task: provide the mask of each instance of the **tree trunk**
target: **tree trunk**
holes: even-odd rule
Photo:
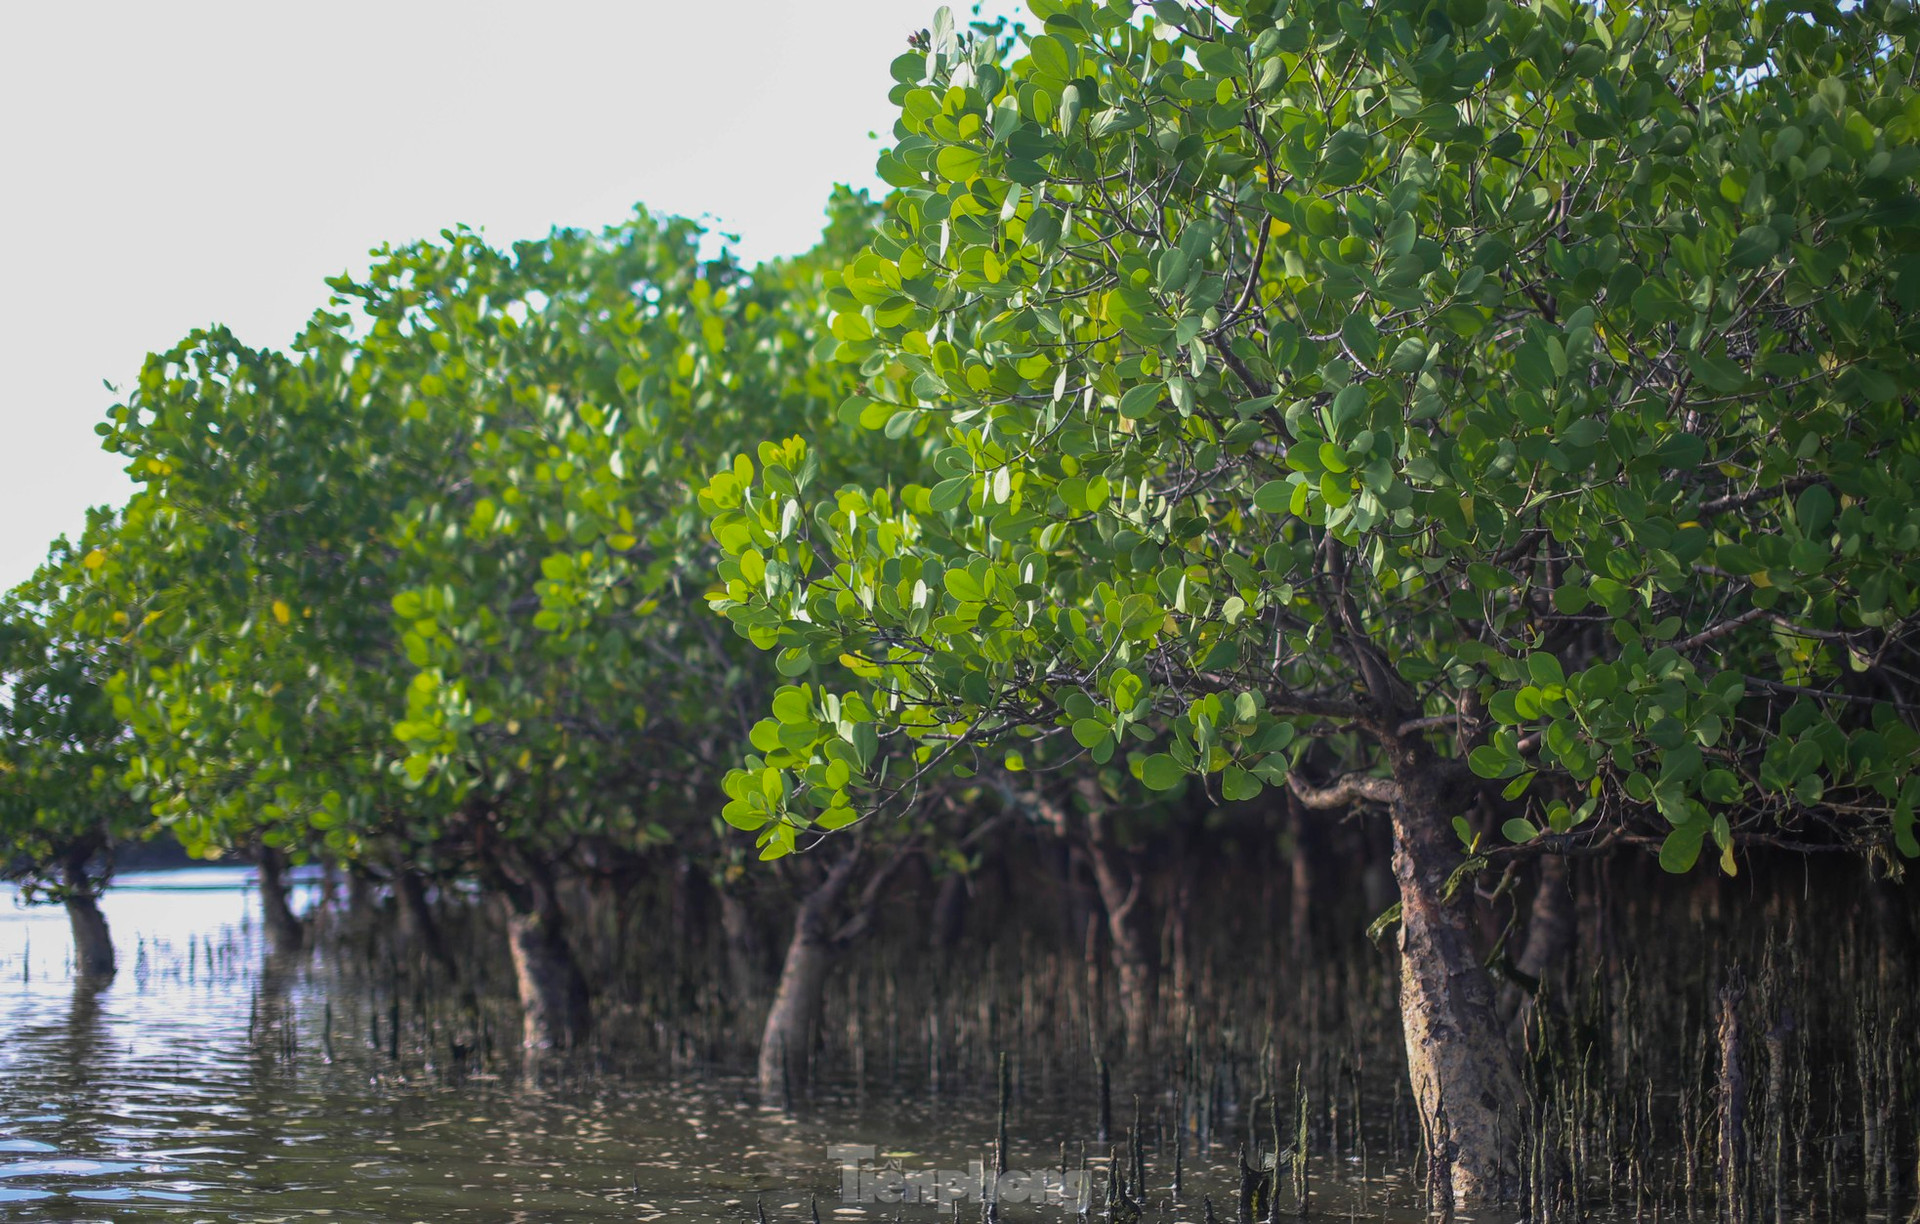
[[[819,1032],[824,985],[835,958],[834,950],[824,938],[813,938],[798,919],[785,958],[778,989],[767,1016],[758,1058],[758,1081],[765,1102],[785,1098],[810,1080],[813,1044]]]
[[[1717,1170],[1719,1217],[1730,1224],[1743,1224],[1746,1218],[1745,1172],[1748,1160],[1745,1126],[1747,1087],[1744,1059],[1744,1029],[1741,1012],[1746,986],[1739,969],[1730,969],[1725,983],[1719,991],[1717,1037],[1720,1058],[1717,1091],[1717,1109],[1719,1125]]]
[[[721,925],[725,944],[729,981],[735,1005],[746,1006],[763,996],[765,985],[764,958],[761,938],[749,907],[736,891],[724,885],[717,888]]]
[[[507,932],[523,1014],[523,1047],[531,1051],[572,1049],[584,1040],[590,1028],[589,991],[566,935],[566,923],[550,877],[542,866],[523,866],[513,886],[505,890]]]
[[[439,924],[427,899],[424,881],[419,873],[406,866],[396,868],[393,887],[399,906],[400,927],[408,943],[417,948],[450,973],[456,968],[446,949]]]
[[[98,890],[86,867],[93,851],[90,847],[72,849],[67,855],[63,868],[66,895],[64,900],[74,940],[74,962],[78,976],[83,979],[108,979],[116,973],[115,952],[107,923],[98,906]]]
[[[1169,966],[1170,1010],[1170,1032],[1182,1031],[1192,1002],[1194,986],[1191,910],[1194,872],[1190,860],[1183,854],[1178,867],[1171,895],[1166,903],[1164,951]]]
[[[293,912],[289,903],[285,872],[287,865],[285,857],[277,848],[263,846],[259,852],[258,871],[264,922],[268,930],[273,950],[277,954],[295,954],[303,948],[305,936],[304,924]]]
[[[828,871],[826,877],[799,903],[776,994],[767,1016],[758,1057],[758,1082],[764,1101],[783,1100],[810,1080],[813,1043],[819,1031],[821,1005],[826,977],[838,953],[829,919],[856,872],[860,851],[854,848]]]
[[[1539,881],[1531,906],[1525,942],[1515,964],[1521,973],[1547,984],[1556,992],[1564,992],[1567,979],[1567,970],[1575,950],[1578,931],[1577,909],[1567,859],[1557,855],[1547,855],[1539,860]]]
[[[1096,798],[1088,815],[1089,857],[1105,912],[1113,965],[1117,976],[1128,1050],[1137,1053],[1147,1049],[1156,981],[1156,951],[1143,877],[1124,851],[1112,843],[1104,803]]]
[[[115,952],[107,923],[98,906],[96,897],[90,894],[69,893],[64,902],[70,922],[74,941],[76,971],[83,977],[112,977],[116,971]]]
[[[950,953],[958,944],[963,935],[969,900],[968,878],[963,873],[951,870],[940,881],[932,907],[930,938],[930,949],[942,953]]]
[[[347,868],[346,909],[349,925],[357,929],[372,925],[376,920],[372,884],[366,872],[355,865]]]
[[[1289,789],[1286,797],[1292,836],[1292,851],[1290,859],[1289,932],[1292,955],[1296,965],[1304,966],[1312,962],[1315,945],[1315,880],[1320,837],[1304,806]]]
[[[1530,907],[1524,942],[1512,965],[1519,975],[1537,984],[1530,991],[1517,984],[1502,989],[1502,1015],[1523,1025],[1540,1002],[1545,999],[1552,1015],[1564,1015],[1569,1002],[1565,995],[1579,931],[1577,907],[1568,860],[1555,854],[1538,860],[1538,883]]]
[[[1412,1087],[1436,1165],[1452,1175],[1437,1179],[1461,1208],[1509,1200],[1518,1193],[1521,1181],[1519,1139],[1528,1119],[1523,1082],[1495,1011],[1493,982],[1473,950],[1465,907],[1445,900],[1445,884],[1461,860],[1449,819],[1439,761],[1418,741],[1393,739],[1386,745],[1398,793],[1391,804],[1395,842],[1392,860],[1401,895],[1402,1014]]]

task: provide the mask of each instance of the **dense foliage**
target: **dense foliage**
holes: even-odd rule
[[[119,710],[137,736],[134,781],[197,851],[262,841],[352,859],[385,842],[409,853],[451,845],[460,856],[498,844],[555,853],[584,837],[632,851],[671,836],[659,817],[703,824],[701,780],[738,732],[735,690],[758,683],[696,598],[706,537],[688,489],[738,446],[742,422],[801,430],[814,407],[842,397],[809,358],[813,265],[799,260],[750,277],[728,260],[701,260],[696,226],[642,216],[600,235],[566,231],[503,253],[464,231],[386,255],[363,280],[335,281],[335,309],[317,315],[291,355],[249,350],[224,331],[200,333],[150,362],[133,397],[114,411],[106,435],[142,486],[95,574],[97,626],[136,619],[138,653],[118,685]],[[858,231],[864,203],[842,199],[839,232]]]
[[[798,891],[786,964],[761,1049],[763,1087],[804,1070],[832,958],[872,924],[878,895],[914,856],[964,870],[984,829],[1019,817],[1089,863],[1120,973],[1129,1041],[1145,1035],[1154,943],[1127,848],[1144,831],[1201,837],[1216,806],[1284,794],[1290,809],[1384,809],[1391,827],[1408,1055],[1422,1124],[1466,1199],[1508,1197],[1523,1174],[1513,1132],[1527,1094],[1495,1013],[1462,882],[1537,857],[1643,846],[1670,872],[1736,871],[1755,847],[1853,850],[1894,873],[1915,856],[1920,749],[1920,202],[1914,11],[1896,2],[1576,6],[1553,0],[1030,1],[1034,29],[937,20],[893,66],[899,120],[879,164],[888,199],[837,193],[818,249],[752,269],[703,254],[697,225],[650,216],[497,249],[466,229],[376,256],[282,354],[211,328],[154,357],[100,430],[140,488],[0,607],[0,820],[13,872],[86,893],[88,856],[157,822],[197,854],[324,859],[364,873],[470,875],[503,900],[532,1045],[569,1041],[585,1024],[585,983],[571,962],[559,882],[663,857],[730,882],[752,852]]]
[[[1364,772],[1379,744],[1420,733],[1528,803],[1505,837],[1587,844],[1642,829],[1663,838],[1662,862],[1682,871],[1709,841],[1728,872],[1743,838],[1830,838],[1913,853],[1916,558],[1920,433],[1913,407],[1920,102],[1909,81],[1913,16],[1901,6],[1525,7],[1495,3],[1153,5],[1078,2],[1035,5],[1045,24],[1004,68],[997,45],[937,26],[929,54],[902,56],[887,226],[832,294],[840,356],[863,372],[862,424],[921,441],[922,469],[893,487],[794,491],[775,469],[753,487],[727,474],[714,482],[730,616],[753,635],[787,634],[845,680],[779,706],[786,741],[729,784],[762,821],[806,826],[819,769],[859,768],[879,736],[972,764],[1001,742],[1016,769],[1036,742],[1065,739],[1157,791],[1197,775],[1230,800],[1278,783],[1333,732],[1327,764]]]
[[[110,874],[112,847],[144,839],[153,823],[151,813],[123,784],[130,746],[105,690],[118,664],[117,640],[77,634],[72,623],[72,592],[100,562],[94,546],[114,528],[110,517],[97,511],[78,547],[59,539],[35,576],[0,600],[0,849],[5,876],[21,883],[30,896],[90,895]]]

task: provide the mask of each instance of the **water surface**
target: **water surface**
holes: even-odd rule
[[[268,958],[246,868],[127,874],[103,900],[122,970],[105,988],[75,981],[64,911],[0,900],[0,1217],[7,1220],[434,1221],[696,1220],[809,1219],[816,1199],[822,1219],[936,1219],[935,1207],[842,1201],[842,1173],[828,1145],[871,1144],[880,1164],[962,1170],[988,1154],[994,1130],[992,1101],[893,1088],[835,1089],[794,1116],[757,1105],[743,1078],[718,1072],[679,1079],[571,1074],[532,1087],[517,1073],[458,1075],[449,1057],[409,1046],[395,1059],[372,1039],[377,1009],[316,956],[293,966]],[[1088,1160],[1097,1168],[1105,1147],[1089,1142],[1086,1101],[1049,1100],[1038,1091],[1023,1093],[1013,1112],[1012,1167],[1037,1170]],[[1344,1160],[1318,1172],[1319,1204],[1343,1220],[1363,1201],[1368,1219],[1403,1218],[1392,1206],[1411,1197],[1404,1180]],[[1188,1197],[1156,1220],[1201,1220],[1203,1193],[1231,1220],[1237,1176],[1230,1152],[1183,1152]],[[1148,1181],[1166,1199],[1173,1157],[1156,1129]],[[1059,1207],[1006,1209],[1007,1219],[1066,1219]]]

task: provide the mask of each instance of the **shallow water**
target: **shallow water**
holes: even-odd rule
[[[258,899],[243,868],[128,874],[103,901],[122,960],[119,977],[100,990],[73,981],[64,912],[0,900],[0,1217],[9,1220],[405,1221],[753,1220],[762,1205],[773,1222],[809,1219],[816,1199],[822,1219],[936,1220],[953,1208],[868,1201],[846,1201],[843,1169],[830,1144],[871,1145],[877,1166],[957,1171],[989,1155],[994,1129],[992,1101],[895,1090],[832,1089],[795,1117],[757,1106],[744,1079],[722,1073],[682,1080],[572,1074],[532,1087],[516,1075],[452,1077],[419,1049],[393,1061],[368,1039],[366,1006],[319,959],[270,970],[260,940]],[[1089,1101],[1051,1098],[1037,1088],[1020,1093],[1012,1112],[1011,1167],[1046,1171],[1094,1157],[1093,1183],[1104,1186]],[[1315,1166],[1316,1216],[1344,1219],[1417,1219],[1405,1173],[1328,1160]],[[1235,1155],[1222,1143],[1206,1161],[1184,1148],[1187,1196],[1149,1219],[1201,1221],[1206,1194],[1222,1220],[1234,1218]],[[1157,1132],[1146,1153],[1155,1202],[1167,1201],[1174,1157]],[[1062,1205],[1005,1206],[1006,1220],[1068,1219]],[[1132,1119],[1115,1094],[1117,1140]],[[980,1218],[971,1187],[958,1216]]]

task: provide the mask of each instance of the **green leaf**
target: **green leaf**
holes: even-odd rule
[[[823,830],[831,832],[849,826],[859,819],[858,813],[849,806],[833,806],[822,812],[815,820],[815,824]]]
[[[1683,874],[1691,870],[1698,861],[1707,826],[1703,821],[1682,826],[1671,830],[1663,841],[1659,854],[1660,866],[1669,873]]]
[[[1735,268],[1755,268],[1767,262],[1780,248],[1780,238],[1770,225],[1755,225],[1742,230],[1729,250],[1728,261]]]
[[[1147,383],[1132,387],[1121,396],[1118,402],[1118,411],[1120,416],[1127,419],[1142,419],[1157,407],[1164,385],[1157,383]]]
[[[1041,35],[1032,39],[1027,49],[1036,71],[1063,81],[1072,78],[1077,57],[1071,45],[1063,39],[1049,35]]]
[[[946,591],[962,602],[983,602],[986,597],[984,587],[968,570],[960,568],[951,568],[944,571],[943,580]]]
[[[1698,379],[1713,391],[1725,394],[1743,389],[1749,381],[1748,373],[1721,353],[1705,352],[1689,352],[1686,358],[1689,368]]]
[[[1810,536],[1817,535],[1825,531],[1832,521],[1835,509],[1835,501],[1831,491],[1825,484],[1815,484],[1802,491],[1796,504],[1796,514],[1801,530]]]
[[[1521,765],[1518,759],[1492,745],[1483,745],[1474,749],[1469,756],[1470,769],[1478,776],[1491,779],[1507,778],[1521,771]]]
[[[1222,796],[1229,801],[1242,801],[1256,798],[1264,789],[1263,783],[1246,770],[1237,766],[1229,766],[1224,770],[1222,784]]]
[[[1543,652],[1536,652],[1528,655],[1527,664],[1529,673],[1535,684],[1543,688],[1550,686],[1564,686],[1566,681],[1562,665],[1556,656]]]
[[[1091,749],[1100,744],[1109,742],[1111,737],[1107,724],[1092,718],[1079,718],[1072,723],[1071,730],[1073,737],[1081,747]]]
[[[936,512],[943,512],[953,509],[966,501],[971,491],[973,480],[971,475],[950,478],[937,483],[929,493],[929,506]]]
[[[772,713],[782,724],[797,725],[812,722],[810,697],[803,687],[785,687],[776,692],[772,704]]]
[[[1185,772],[1172,757],[1164,753],[1157,753],[1149,756],[1141,763],[1141,778],[1144,785],[1154,791],[1172,790],[1185,776]]]
[[[1508,841],[1517,844],[1523,844],[1531,841],[1540,835],[1540,830],[1528,820],[1517,818],[1506,820],[1502,826],[1502,833]]]
[[[722,808],[722,817],[725,822],[733,827],[750,832],[757,831],[766,824],[768,817],[764,811],[755,810],[743,800],[732,800]]]
[[[1271,480],[1263,484],[1256,490],[1253,500],[1255,508],[1265,513],[1278,514],[1287,510],[1292,493],[1293,486],[1282,480]]]
[[[1349,315],[1342,326],[1341,333],[1342,340],[1361,361],[1371,364],[1379,359],[1381,344],[1380,332],[1366,312],[1356,312]]]
[[[978,176],[984,163],[984,157],[979,151],[959,146],[949,146],[941,149],[936,158],[936,168],[941,178],[952,182],[966,184]]]
[[[1892,825],[1895,844],[1902,854],[1909,858],[1920,858],[1920,839],[1916,839],[1915,826],[1915,815],[1912,804],[1906,800],[1895,807],[1892,819]]]

